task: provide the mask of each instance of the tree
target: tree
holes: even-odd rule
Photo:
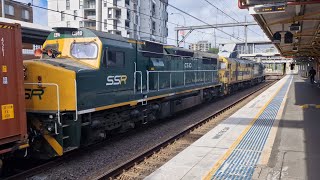
[[[218,54],[219,50],[218,48],[209,48],[208,52],[210,53],[217,54]]]

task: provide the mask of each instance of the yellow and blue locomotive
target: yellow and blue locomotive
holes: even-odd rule
[[[263,82],[265,79],[264,67],[263,64],[255,62],[250,60],[240,59],[236,59],[230,58],[220,57],[220,67],[219,72],[220,76],[220,80],[224,85],[224,93],[227,94],[238,90],[243,88],[252,86],[259,83]]]
[[[49,36],[44,44],[43,49],[36,51],[41,59],[24,61],[25,71],[25,92],[31,148],[44,158],[62,155],[66,152],[105,138],[108,134],[132,128],[138,124],[142,124],[167,117],[181,111],[248,85],[253,85],[263,80],[264,74],[255,74],[256,63],[242,60],[229,60],[210,53],[202,53],[146,41],[139,41],[124,38],[120,36],[81,28],[57,28]],[[236,72],[236,79],[233,78]]]

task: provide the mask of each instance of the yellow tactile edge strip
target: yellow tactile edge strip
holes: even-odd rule
[[[263,107],[261,108],[259,112],[255,117],[250,123],[247,127],[241,134],[238,138],[231,146],[228,150],[215,164],[203,179],[204,180],[210,180],[211,178],[221,166],[223,163],[231,154],[241,141],[253,125],[259,117],[264,111],[270,103],[282,88],[286,82],[288,80],[285,80],[277,90]]]
[[[305,105],[301,105],[302,110],[303,109],[312,108],[316,108],[320,109],[320,105],[312,104],[303,104]]]
[[[281,104],[278,112],[272,127],[270,131],[269,135],[265,144],[258,162],[257,165],[267,165],[267,164],[269,161],[271,155],[272,149],[276,136],[280,121],[283,114],[287,99],[291,84],[292,84],[293,78],[291,78],[290,82],[289,87],[286,92],[283,100]]]

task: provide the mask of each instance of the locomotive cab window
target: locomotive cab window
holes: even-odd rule
[[[73,43],[71,46],[71,55],[76,58],[79,59],[93,59],[97,58],[98,52],[98,47],[96,43]]]
[[[124,52],[118,51],[108,51],[107,63],[107,67],[124,67],[125,63],[125,56]]]
[[[104,68],[105,66],[106,68],[107,64],[108,51],[107,47],[105,50],[104,48],[103,55],[103,56],[101,64]]]

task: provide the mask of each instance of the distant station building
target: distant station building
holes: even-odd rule
[[[7,18],[21,21],[30,22],[32,23],[33,21],[33,11],[32,7],[31,7],[19,2],[10,0],[5,0],[4,15],[5,18]],[[0,12],[3,12],[2,11],[2,3],[0,3]],[[4,16],[0,13],[1,17],[3,17]]]
[[[286,57],[280,56],[280,53],[276,47],[269,41],[257,41],[253,42],[248,42],[247,45],[244,43],[227,43],[219,45],[219,55],[224,57],[233,58],[237,58],[246,59],[254,61],[263,63],[265,67],[265,72],[268,76],[268,78],[277,78],[281,77],[285,74],[296,74],[298,69],[297,70],[296,62],[290,57]]]
[[[118,34],[130,38],[155,41],[162,43],[166,43],[168,34],[167,21],[168,21],[167,4],[168,0],[107,0],[103,1],[99,0],[66,0],[64,1],[48,0],[48,8],[61,12],[63,13],[52,12],[54,11],[48,11],[48,25],[52,27],[73,27],[77,28],[82,27],[108,32],[114,34]]]
[[[209,50],[211,47],[211,43],[207,41],[198,41],[200,42],[190,44],[189,47],[190,50],[200,51],[205,52],[209,51]]]

